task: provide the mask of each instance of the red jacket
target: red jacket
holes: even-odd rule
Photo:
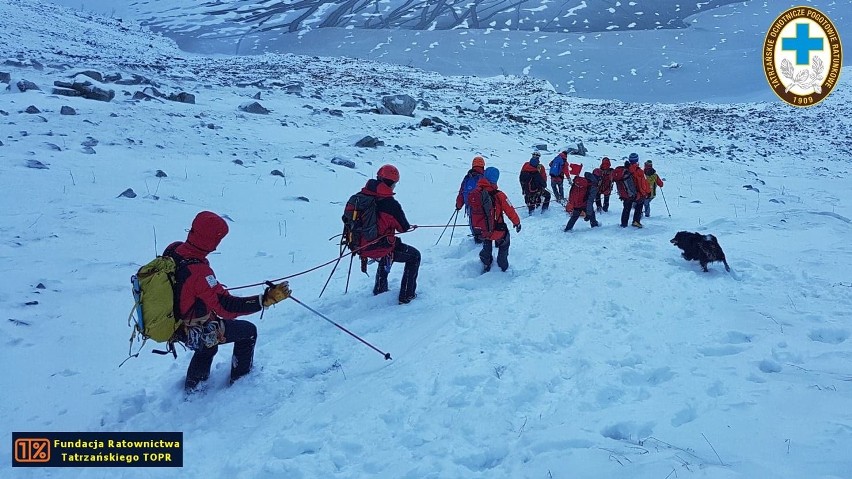
[[[611,162],[610,159],[605,157],[601,162],[600,169],[602,174],[601,179],[601,184],[599,194],[609,196],[612,192],[613,181],[612,176],[614,170],[611,166]]]
[[[176,281],[180,286],[177,299],[179,305],[180,319],[188,323],[194,320],[202,320],[220,318],[228,320],[260,311],[263,306],[259,295],[247,297],[232,296],[217,279],[206,257],[208,252],[188,242],[175,242],[168,246],[163,254],[175,257],[177,262],[184,260],[196,260],[184,268],[177,268]],[[191,230],[190,235],[191,241],[193,234]]]
[[[504,193],[498,190],[497,185],[493,184],[485,178],[481,178],[477,184],[477,188],[480,188],[490,193],[493,199],[495,225],[504,224],[503,214],[507,215],[514,226],[520,225],[520,220],[513,206]],[[490,238],[482,238],[488,240],[500,240],[506,235],[506,228],[501,228],[495,227]]]
[[[377,259],[386,256],[393,250],[397,232],[405,232],[412,229],[399,203],[393,197],[394,193],[392,189],[383,182],[371,178],[361,190],[363,194],[376,197],[377,221],[377,234],[384,238],[371,246],[364,249],[361,254],[370,258]]]

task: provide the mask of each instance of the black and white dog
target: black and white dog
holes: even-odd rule
[[[680,230],[670,242],[682,250],[683,250],[682,257],[687,260],[698,260],[704,272],[708,272],[707,263],[720,261],[724,263],[726,271],[730,271],[725,255],[715,236],[711,234],[704,235],[697,232],[693,233]]]

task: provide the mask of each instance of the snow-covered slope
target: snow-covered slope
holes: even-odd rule
[[[849,477],[852,422],[850,248],[850,92],[846,78],[822,105],[798,111],[776,102],[740,105],[683,104],[666,106],[564,98],[539,81],[512,77],[447,77],[414,69],[348,59],[275,55],[241,58],[183,55],[143,30],[38,4],[0,2],[1,26],[20,33],[22,40],[0,37],[0,49],[15,59],[0,69],[38,84],[42,91],[0,93],[0,195],[0,310],[0,362],[8,366],[0,378],[0,435],[22,430],[183,431],[187,449],[181,476],[214,478],[359,477],[810,478]],[[642,231],[617,227],[618,207],[600,217],[604,227],[562,233],[567,216],[557,207],[542,215],[522,216],[523,231],[512,236],[509,271],[482,274],[476,247],[459,227],[435,245],[442,228],[421,228],[400,237],[424,253],[416,301],[398,306],[394,292],[372,297],[370,279],[353,268],[349,293],[343,295],[347,263],[338,267],[324,296],[317,299],[331,266],[290,280],[295,296],[394,356],[390,362],[289,300],[259,318],[255,372],[226,388],[230,345],[220,348],[207,394],[183,402],[182,383],[189,353],[172,360],[146,352],[118,368],[128,351],[129,276],[172,240],[182,239],[194,214],[206,208],[228,216],[231,232],[210,260],[220,280],[232,287],[297,273],[336,257],[342,203],[387,161],[402,170],[397,196],[413,224],[442,227],[452,211],[458,184],[476,153],[502,170],[500,186],[517,206],[522,203],[515,176],[535,144],[548,144],[548,154],[579,139],[588,147],[587,170],[605,155],[619,159],[633,151],[652,160],[667,183]],[[193,92],[197,103],[131,100],[145,85],[98,84],[116,93],[111,103],[50,95],[53,80],[69,81],[82,69],[144,76],[164,93]],[[681,258],[669,241],[679,229],[716,234],[734,271],[713,263],[708,274]],[[175,477],[174,469],[11,469],[10,441],[0,449],[0,477]],[[408,93],[420,101],[412,118],[370,112],[385,94]],[[257,94],[270,115],[254,115],[237,110]],[[368,134],[386,143],[374,150],[352,146]],[[419,126],[425,117],[443,120],[441,129]],[[351,169],[330,162],[334,157],[355,161]],[[76,116],[59,115],[62,105],[76,108]],[[398,264],[390,275],[395,288],[402,270]],[[85,40],[113,44],[102,52]],[[137,197],[118,197],[128,187]]]

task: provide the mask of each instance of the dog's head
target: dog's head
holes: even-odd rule
[[[693,243],[698,239],[702,237],[700,234],[683,231],[680,231],[669,241],[674,245],[682,249],[688,244]]]

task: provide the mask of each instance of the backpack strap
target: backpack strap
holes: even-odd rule
[[[493,200],[493,199],[488,191],[484,189],[480,189],[480,199],[485,219],[486,230],[490,235],[494,230]],[[486,207],[489,203],[492,207],[490,212]]]

